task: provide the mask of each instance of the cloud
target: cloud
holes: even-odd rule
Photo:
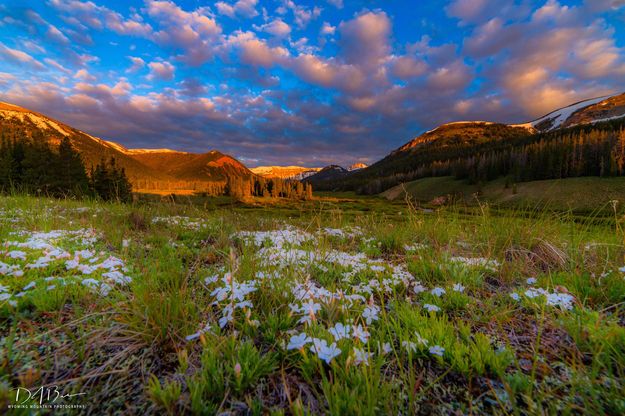
[[[391,71],[392,75],[396,77],[401,79],[406,80],[419,77],[425,74],[428,68],[426,63],[413,57],[409,56],[401,56],[394,58],[391,64]]]
[[[174,78],[175,67],[167,61],[161,62],[150,62],[148,65],[150,72],[147,77],[150,80],[163,80],[168,81]]]
[[[157,21],[162,29],[153,34],[153,39],[157,44],[182,51],[181,60],[193,66],[198,66],[211,59],[222,40],[221,35],[222,29],[204,7],[190,12],[185,11],[171,1],[163,1],[149,0],[147,4],[147,11],[150,16]]]
[[[66,13],[75,19],[69,21],[78,26],[85,25],[98,29],[107,28],[121,35],[146,37],[150,35],[152,31],[152,27],[147,23],[142,22],[137,18],[125,18],[120,14],[106,7],[97,5],[89,0],[85,2],[76,0],[50,0],[49,4],[58,10]]]
[[[625,75],[625,52],[620,41],[623,29],[616,24],[623,9],[623,1],[607,0],[569,2],[550,0],[450,0],[442,3],[447,17],[438,15],[437,26],[416,20],[409,29],[393,27],[407,22],[395,12],[361,8],[369,2],[275,0],[263,9],[258,1],[223,0],[208,7],[192,6],[197,3],[165,0],[143,0],[139,8],[96,1],[49,0],[28,8],[0,8],[0,25],[11,36],[0,45],[0,61],[5,62],[5,73],[0,73],[0,95],[100,135],[137,147],[175,147],[202,152],[214,148],[250,159],[261,159],[267,163],[280,163],[292,158],[315,164],[350,162],[354,155],[373,161],[420,132],[441,123],[461,119],[482,119],[506,122],[524,121],[571,102],[620,89]],[[102,46],[114,43],[121,53],[101,54]],[[347,9],[338,13],[334,6]]]
[[[337,27],[333,26],[327,22],[324,22],[320,30],[320,34],[324,36],[327,35],[333,35],[335,32]]]
[[[282,6],[276,10],[280,14],[286,14],[287,10],[290,10],[292,13],[296,24],[300,29],[304,29],[311,21],[317,18],[321,15],[322,9],[317,6],[310,8],[296,4],[293,0],[282,0]]]
[[[128,56],[128,58],[132,63],[132,65],[124,72],[130,73],[134,73],[138,71],[144,67],[145,66],[145,62],[142,58],[138,57]]]
[[[332,5],[337,8],[342,9],[344,6],[343,0],[326,0],[327,2],[328,3]]]
[[[8,47],[4,43],[0,42],[0,56],[4,57],[9,61],[19,65],[24,65],[31,68],[39,70],[43,70],[45,67],[38,61],[30,55],[22,51]]]
[[[618,10],[625,7],[625,0],[584,0],[584,6],[587,7],[590,11],[595,12],[613,11]]]
[[[527,2],[520,2],[518,3],[514,0],[453,0],[444,8],[448,16],[459,19],[461,25],[474,24],[482,23],[496,16],[500,17],[504,20],[513,19],[520,19],[529,13],[530,9]]]
[[[341,48],[342,55],[348,63],[359,65],[366,68],[370,68],[378,66],[387,58],[391,50],[389,42],[389,38],[391,31],[391,23],[389,18],[385,12],[368,12],[358,16],[353,20],[342,22],[339,26],[340,37],[339,44]]]
[[[255,29],[261,31],[268,33],[276,37],[280,38],[284,38],[289,36],[291,32],[291,27],[281,19],[279,18],[260,26],[255,26]]]
[[[239,0],[232,4],[221,1],[214,4],[220,14],[228,16],[232,18],[238,15],[243,17],[252,18],[257,16],[258,14],[256,7],[258,0]]]
[[[96,81],[96,77],[95,77],[89,73],[86,69],[80,69],[74,74],[74,78],[84,81],[92,82]]]
[[[227,46],[238,55],[243,64],[257,66],[268,68],[280,63],[284,62],[289,55],[289,51],[285,48],[279,46],[275,47],[269,46],[264,40],[258,39],[253,32],[236,32],[227,39]]]

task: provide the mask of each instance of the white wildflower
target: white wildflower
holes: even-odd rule
[[[436,345],[429,348],[429,350],[430,354],[435,355],[442,357],[445,351],[446,350],[442,347],[438,345]]]

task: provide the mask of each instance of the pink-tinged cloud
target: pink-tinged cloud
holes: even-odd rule
[[[216,2],[215,6],[219,14],[225,15],[231,18],[235,18],[237,16],[252,18],[258,15],[258,11],[256,9],[257,3],[258,5],[258,0],[238,0],[233,3],[222,1]]]
[[[128,73],[135,73],[137,72],[144,67],[145,67],[145,62],[142,58],[138,57],[129,56],[128,58],[131,62],[132,63],[130,67],[125,71]]]
[[[151,0],[147,3],[149,16],[157,20],[162,29],[153,34],[154,41],[162,46],[169,47],[182,52],[180,59],[193,66],[199,66],[212,58],[222,39],[221,35],[222,29],[213,17],[209,15],[206,9],[200,8],[190,12],[184,10],[171,1],[157,1]]]
[[[373,68],[379,66],[388,56],[391,50],[389,42],[389,38],[391,31],[391,23],[389,17],[383,12],[367,12],[350,21],[344,22],[339,25],[340,38],[339,43],[342,49],[342,54],[347,62],[367,68]]]
[[[255,27],[257,30],[265,32],[279,38],[284,38],[289,36],[291,32],[291,27],[281,19],[279,18],[260,26]]]
[[[160,80],[169,81],[174,78],[175,67],[167,61],[161,62],[152,62],[148,64],[150,71],[147,77],[150,80]]]
[[[2,56],[6,59],[15,63],[29,67],[34,69],[41,70],[45,69],[44,65],[35,59],[30,55],[22,51],[8,47],[0,41],[0,56]]]
[[[420,77],[425,74],[428,68],[427,64],[423,61],[410,56],[398,56],[400,57],[395,57],[391,63],[391,74],[396,77],[403,80],[407,80]]]

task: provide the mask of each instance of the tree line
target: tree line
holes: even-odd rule
[[[299,181],[276,178],[269,178],[250,176],[251,177],[237,176],[228,178],[224,190],[224,194],[237,198],[243,198],[252,196],[259,197],[298,199],[308,200],[312,199],[312,185],[307,183],[305,184]]]
[[[132,187],[122,167],[117,166],[115,159],[102,160],[88,171],[80,155],[72,146],[68,137],[62,138],[58,146],[53,148],[41,134],[34,133],[32,138],[23,137],[19,138],[2,136],[0,142],[0,191],[4,193],[16,191],[56,197],[97,197],[107,201],[114,200],[125,202],[132,200]]]

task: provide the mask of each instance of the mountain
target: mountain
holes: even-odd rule
[[[625,118],[625,92],[587,100],[559,109],[531,122],[522,124],[504,124],[485,121],[461,121],[444,124],[422,134],[396,149],[379,161],[366,168],[339,175],[320,177],[316,175],[309,178],[317,190],[358,190],[371,193],[377,193],[397,184],[424,175],[425,171],[435,173],[440,168],[441,172],[455,160],[469,158],[487,151],[493,151],[511,147],[525,141],[537,140],[544,134],[578,126],[590,125]]]
[[[254,174],[234,158],[216,151],[200,154],[164,149],[129,149],[117,143],[100,139],[41,114],[12,104],[0,102],[0,134],[4,137],[29,138],[35,140],[46,140],[52,145],[58,145],[63,137],[68,137],[72,145],[81,155],[88,169],[104,159],[115,158],[118,165],[124,168],[135,189],[194,189],[201,190],[208,183],[218,183],[225,184],[227,177],[250,177]]]
[[[529,123],[525,123],[540,132],[551,131],[558,129],[571,127],[579,125],[595,123],[620,118],[625,116],[625,92],[582,101],[566,107],[557,110]]]
[[[263,177],[300,180],[304,179],[314,174],[323,168],[313,168],[298,166],[258,166],[250,169],[253,173]]]
[[[225,181],[227,177],[236,176],[251,176],[252,172],[247,169],[244,165],[235,159],[229,156],[216,151],[212,151],[202,154],[175,151],[167,149],[128,149],[127,154],[151,169],[164,173],[178,180],[195,181]]]
[[[319,185],[331,184],[347,176],[350,172],[350,171],[340,166],[336,165],[330,165],[323,168],[318,172],[304,179],[303,182],[312,184],[315,189]],[[324,187],[324,190],[328,190],[328,188]]]
[[[349,171],[356,171],[368,167],[366,164],[362,163],[355,163],[353,164],[346,169]]]

